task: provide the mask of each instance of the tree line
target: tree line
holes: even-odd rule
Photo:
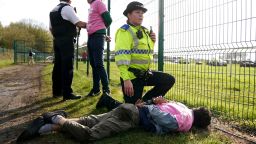
[[[48,30],[41,25],[36,22],[37,21],[29,20],[21,20],[23,21],[12,23],[11,23],[7,26],[4,27],[0,21],[0,47],[11,49],[13,48],[13,44],[14,40],[19,40],[26,41],[26,43],[29,43],[29,47],[39,51],[45,51],[49,52],[52,51],[52,36]]]

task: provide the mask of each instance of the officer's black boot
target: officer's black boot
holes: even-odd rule
[[[106,107],[109,111],[117,107],[122,104],[123,103],[121,103],[118,101],[114,99],[106,93],[103,93],[98,102],[96,105],[97,110],[99,108]]]

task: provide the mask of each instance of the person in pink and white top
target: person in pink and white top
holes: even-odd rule
[[[192,109],[190,109],[183,104],[178,102],[170,101],[169,102],[161,96],[155,98],[150,102],[147,103],[155,103],[153,104],[148,104],[139,99],[134,106],[134,104],[125,103],[123,104],[115,100],[105,92],[101,97],[96,106],[96,108],[103,107],[108,105],[112,106],[113,109],[109,112],[97,115],[91,115],[78,118],[67,118],[67,113],[61,110],[52,112],[48,112],[43,114],[32,121],[28,126],[20,135],[17,139],[17,142],[23,142],[34,138],[42,134],[46,134],[55,131],[62,131],[76,139],[78,141],[83,141],[90,142],[97,140],[116,134],[123,132],[136,127],[141,127],[148,131],[153,132],[157,134],[164,134],[177,131],[182,132],[186,132],[190,130],[192,126],[203,128],[207,128],[211,121],[211,114],[209,110],[203,107]]]
[[[172,101],[168,101],[161,96],[155,98],[153,98],[152,101],[153,104],[147,104],[148,102],[139,101],[137,105],[138,108],[139,106],[140,116],[140,125],[146,130],[157,133],[158,134],[165,134],[165,133],[178,131],[179,132],[187,132],[194,126],[200,128],[207,128],[209,124],[210,126],[211,120],[211,113],[208,109],[204,107],[200,107],[191,109],[179,102]]]
[[[200,128],[206,128],[210,125],[211,121],[211,112],[207,108],[203,107],[193,108],[191,109],[179,102],[172,101],[168,101],[161,96],[159,96],[145,102],[138,100],[135,104],[139,111],[139,116],[140,120],[139,125],[147,131],[153,132],[159,134],[165,134],[169,132],[176,132],[174,131],[182,132],[186,132],[190,130],[194,126]],[[111,97],[111,96],[103,94],[95,107],[98,108],[105,107],[109,110],[115,109],[115,108],[122,104]]]
[[[100,94],[100,82],[101,80],[103,93],[110,93],[109,84],[109,83],[106,71],[104,67],[104,57],[103,57],[105,38],[108,42],[110,41],[110,37],[106,36],[106,28],[108,28],[112,22],[112,19],[109,12],[106,7],[102,0],[88,0],[86,1],[90,4],[89,13],[87,27],[88,36],[88,40],[87,44],[90,63],[91,67],[92,67],[93,79],[93,87],[89,93],[88,92],[87,96],[95,96]]]

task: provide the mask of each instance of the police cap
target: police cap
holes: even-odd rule
[[[147,10],[148,9],[144,8],[144,5],[142,3],[135,1],[132,2],[127,5],[127,7],[123,13],[126,17],[128,14],[129,13],[135,10],[141,10],[145,13]]]

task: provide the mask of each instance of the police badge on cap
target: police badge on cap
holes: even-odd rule
[[[147,10],[148,9],[144,8],[144,5],[142,3],[135,1],[132,2],[127,5],[127,7],[123,13],[126,17],[128,14],[129,13],[133,11],[134,10],[141,10],[145,13]]]

